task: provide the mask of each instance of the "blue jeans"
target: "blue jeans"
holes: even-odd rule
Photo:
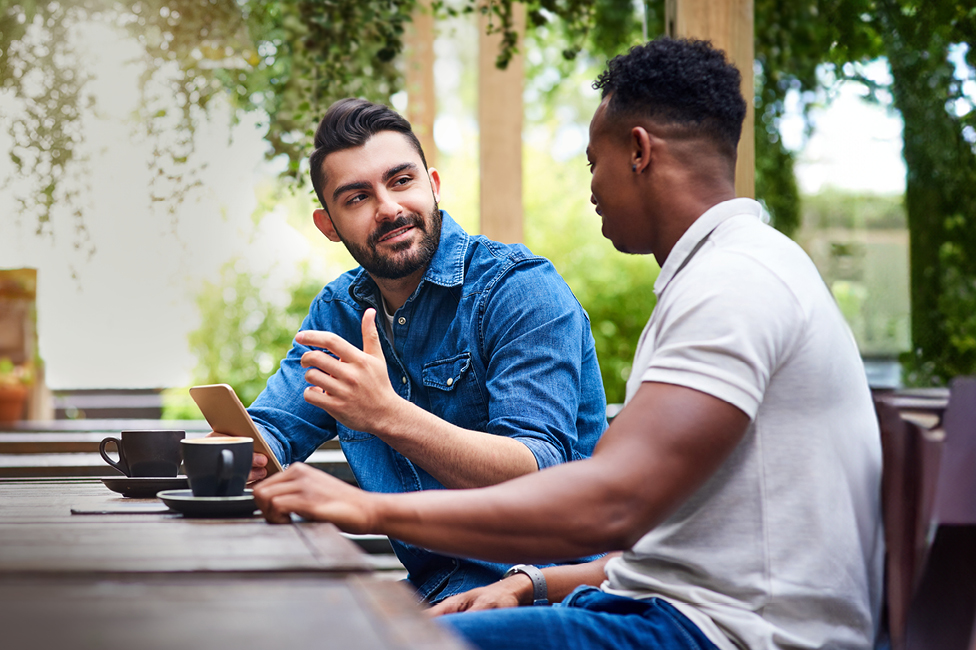
[[[550,648],[554,650],[626,649],[659,650],[717,650],[716,646],[687,618],[667,602],[661,599],[637,600],[604,593],[594,587],[576,588],[563,602],[551,607],[524,607],[463,613],[445,616],[439,620],[480,650],[536,650]]]

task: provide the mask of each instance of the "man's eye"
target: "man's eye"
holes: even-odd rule
[[[398,186],[403,185],[409,182],[412,179],[408,176],[406,176],[395,179],[393,184],[394,186]]]
[[[351,205],[362,201],[366,199],[366,194],[358,194],[351,197],[346,201],[347,205]]]

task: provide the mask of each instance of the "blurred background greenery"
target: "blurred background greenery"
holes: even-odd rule
[[[232,383],[247,404],[285,351],[313,294],[352,263],[340,246],[329,246],[309,222],[313,202],[302,182],[310,132],[326,106],[339,96],[363,96],[404,109],[402,46],[414,0],[363,0],[329,3],[306,0],[215,2],[211,0],[0,0],[0,108],[7,119],[1,140],[9,155],[0,194],[16,216],[1,222],[0,253],[31,264],[17,249],[46,238],[65,252],[67,283],[95,285],[98,277],[117,281],[142,260],[131,260],[99,277],[90,268],[115,245],[135,257],[145,240],[184,266],[203,258],[200,233],[242,233],[247,245],[233,252],[220,235],[212,237],[216,270],[188,279],[197,316],[187,343],[197,362],[187,381]],[[957,374],[976,372],[976,111],[976,9],[963,0],[796,0],[755,0],[756,195],[765,202],[773,225],[807,248],[849,322],[866,359],[905,364],[905,383],[937,386]],[[637,338],[653,307],[654,260],[620,255],[600,236],[599,221],[588,202],[588,178],[582,153],[588,120],[599,99],[589,85],[611,56],[663,31],[664,0],[564,0],[559,2],[451,0],[433,3],[437,9],[438,166],[446,183],[442,206],[470,231],[477,232],[478,195],[474,12],[493,11],[497,27],[506,31],[513,2],[528,7],[530,28],[522,41],[507,40],[498,57],[501,64],[516,46],[525,54],[524,196],[526,245],[553,261],[590,315],[609,402],[619,402]],[[812,117],[853,86],[864,99],[898,117],[906,171],[892,188],[875,194],[801,185],[795,172],[815,131]],[[131,201],[110,211],[94,206],[90,187],[115,142],[91,129],[119,99],[117,86],[106,91],[82,54],[85,32],[123,34],[139,100],[124,122],[147,154],[146,209]],[[210,172],[238,161],[204,159],[203,129],[237,133],[248,119],[258,129],[274,180],[232,185],[238,195],[255,194],[250,215],[221,206],[199,218],[193,207],[217,192]],[[71,374],[76,377],[125,346],[120,332]],[[152,292],[133,280],[119,298],[139,297],[154,308]],[[120,232],[140,218],[157,229],[123,241]],[[169,415],[186,411],[185,388],[176,388]],[[122,304],[104,321],[103,330],[135,310]],[[112,178],[111,191],[141,189],[141,181],[122,183]],[[54,303],[70,304],[64,293],[41,308],[41,324]],[[834,142],[837,157],[857,158],[844,142]],[[285,230],[287,235],[271,253],[260,247]],[[58,349],[65,357],[92,340]],[[55,345],[42,329],[42,351]]]

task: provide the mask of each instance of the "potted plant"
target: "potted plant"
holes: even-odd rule
[[[23,419],[24,407],[33,379],[32,365],[28,363],[14,364],[8,357],[0,358],[0,421],[9,422]]]

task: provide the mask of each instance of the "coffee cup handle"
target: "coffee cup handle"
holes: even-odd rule
[[[102,458],[109,464],[121,472],[126,476],[130,476],[129,468],[126,460],[124,456],[123,448],[120,440],[113,437],[107,437],[100,442],[99,447],[99,452]],[[106,451],[106,447],[109,442],[114,442],[119,458],[118,462],[112,460],[108,455]]]
[[[229,486],[229,482],[233,475],[234,465],[234,453],[229,449],[222,449],[220,454],[217,475],[218,484],[217,489],[217,496],[225,495]]]

